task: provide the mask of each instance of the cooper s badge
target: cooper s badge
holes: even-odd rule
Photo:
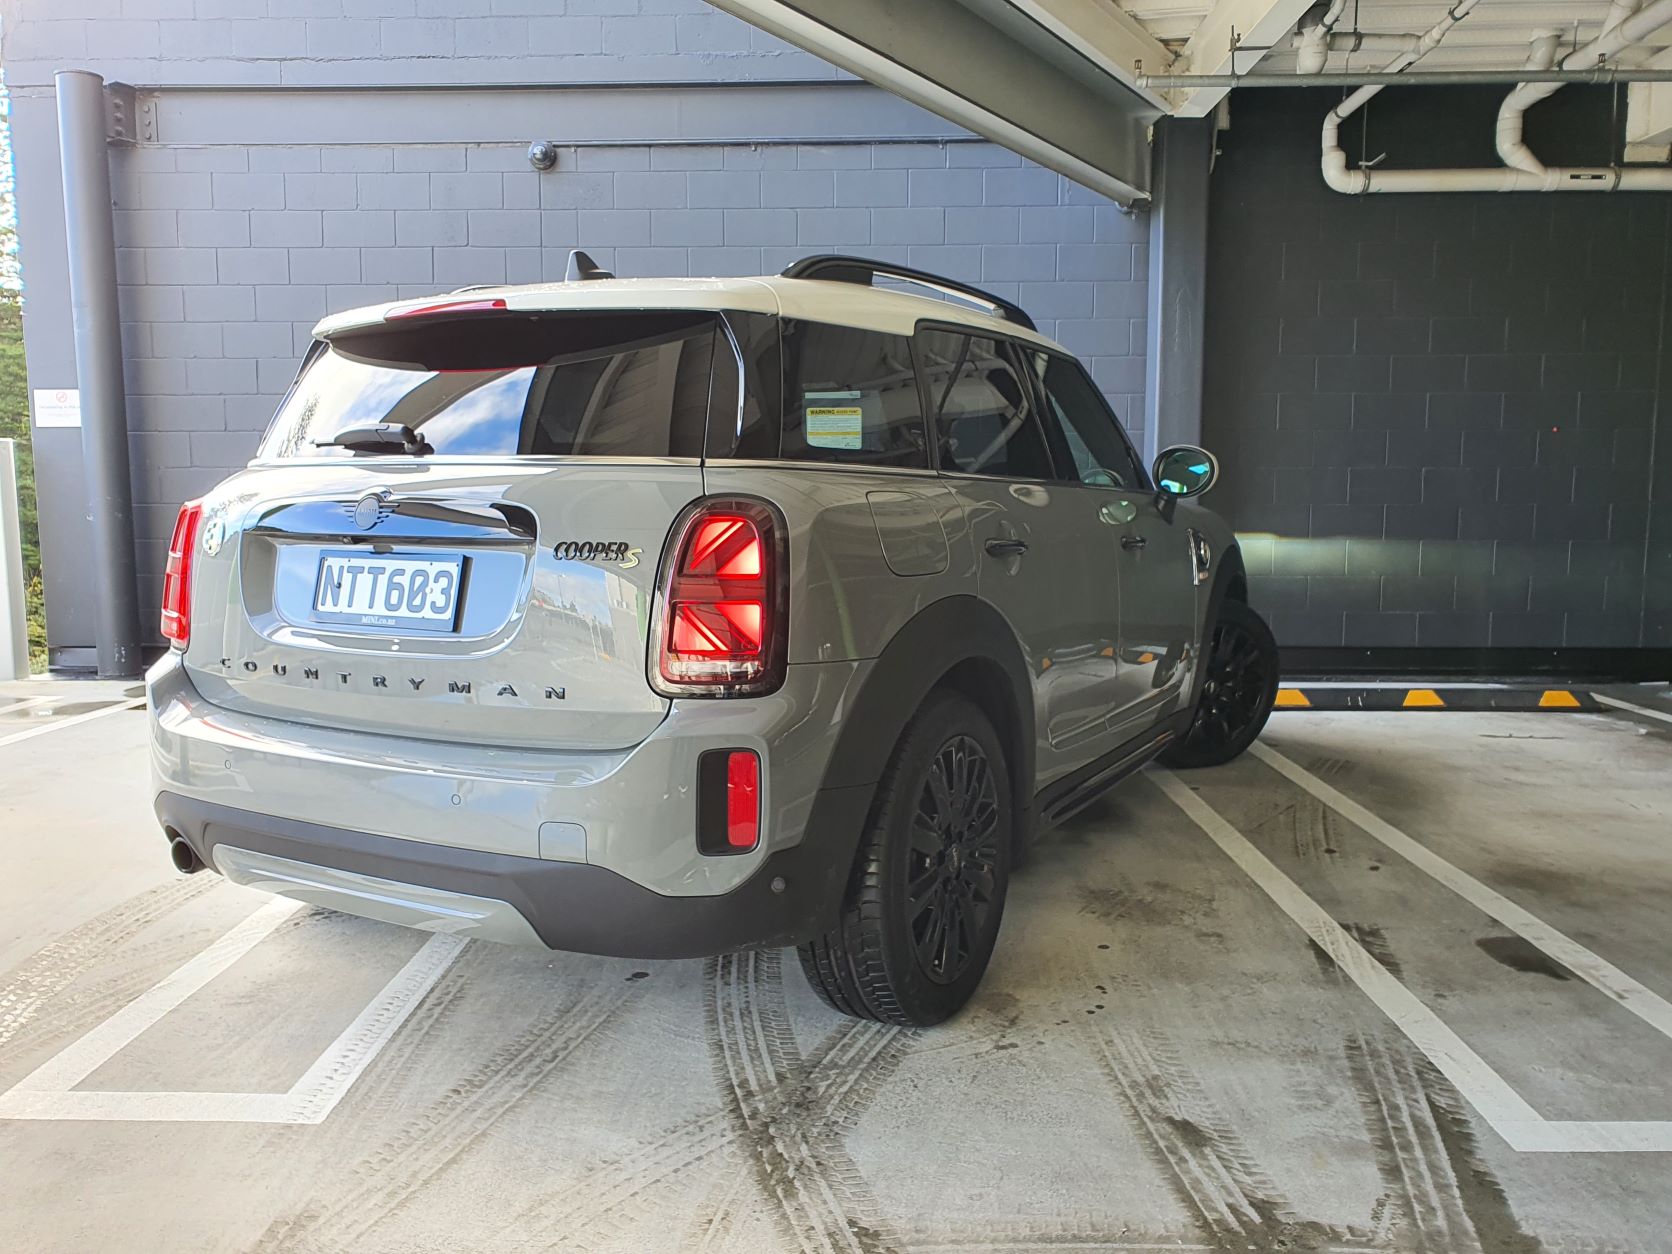
[[[634,547],[623,541],[571,541],[558,541],[553,547],[553,554],[558,560],[614,563],[622,569],[631,569],[639,565],[642,548]]]

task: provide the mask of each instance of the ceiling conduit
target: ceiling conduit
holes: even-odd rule
[[[1499,112],[1496,144],[1505,167],[1404,170],[1349,169],[1339,141],[1340,123],[1382,89],[1378,86],[1360,87],[1327,115],[1322,127],[1321,170],[1329,188],[1344,194],[1450,192],[1672,190],[1672,169],[1661,167],[1606,167],[1550,168],[1540,163],[1521,140],[1524,109],[1559,90],[1561,83],[1521,83],[1509,94]],[[1615,0],[1602,36],[1562,58],[1561,69],[1579,70],[1594,67],[1672,21],[1672,0],[1656,0],[1632,14],[1626,0]],[[1473,8],[1473,0],[1463,0],[1421,39],[1416,50],[1395,59],[1387,68],[1390,73],[1402,71],[1428,53]],[[1555,41],[1540,33],[1526,68],[1545,69],[1554,58]]]

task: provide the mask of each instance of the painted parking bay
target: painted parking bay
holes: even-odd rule
[[[23,1248],[406,1249],[467,1247],[634,1250],[1181,1248],[1502,1249],[1577,1244],[1654,1249],[1667,1219],[1668,1155],[1515,1152],[1388,1014],[1165,791],[1154,772],[1046,840],[1019,879],[992,978],[972,1011],[944,1029],[913,1033],[835,1019],[816,1004],[784,955],[747,955],[704,963],[636,963],[464,945],[320,1123],[308,1124],[56,1119],[0,1120],[0,1203]],[[1384,716],[1311,714],[1273,724],[1267,744],[1658,994],[1672,981],[1654,903],[1664,899],[1665,738],[1621,717],[1458,716],[1441,721]],[[1541,972],[1538,950],[1478,941],[1517,935],[1320,804],[1264,761],[1173,777],[1286,875],[1544,1117],[1612,1121],[1663,1118],[1659,1033],[1584,981]],[[73,1086],[89,1092],[286,1092],[429,942],[416,934],[306,909],[295,913]],[[60,1055],[267,907],[206,877],[168,879],[144,814],[85,828],[77,859],[116,859],[137,842],[160,869],[108,912],[46,938],[58,948],[0,978],[0,1015],[19,1005],[19,972],[35,994],[26,1026],[0,1045],[0,1086]],[[116,717],[61,733],[69,741],[137,734]]]

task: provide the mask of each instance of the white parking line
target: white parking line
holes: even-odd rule
[[[1424,1054],[1510,1147],[1521,1152],[1672,1152],[1672,1122],[1547,1121],[1449,1027],[1371,955],[1362,945],[1228,822],[1172,773],[1153,766],[1148,774],[1171,800],[1334,960],[1338,967]]]
[[[1452,890],[1482,912],[1512,930],[1665,1035],[1672,1039],[1672,1005],[1612,964],[1457,867],[1272,748],[1256,742],[1251,748],[1251,753],[1337,813]]]
[[[67,718],[55,720],[27,730],[0,737],[0,747],[28,740],[55,731],[105,717],[111,714],[143,707],[144,699],[127,701]]]
[[[1635,714],[1669,723],[1672,723],[1672,713],[1631,703],[1599,692],[1593,692],[1592,695],[1599,703]]]
[[[16,713],[39,705],[65,701],[67,695],[61,692],[56,694],[26,698],[0,698],[6,702],[0,709],[0,714]]]
[[[324,1121],[462,949],[465,940],[451,935],[433,935],[290,1089],[284,1093],[78,1091],[75,1086],[249,952],[301,906],[300,902],[279,898],[263,906],[199,954],[0,1095],[0,1119],[231,1122],[314,1124]]]

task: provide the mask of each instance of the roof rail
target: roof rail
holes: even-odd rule
[[[924,287],[989,307],[996,315],[1030,330],[1038,330],[1033,319],[1017,304],[976,287],[924,271],[897,264],[838,254],[820,254],[798,260],[781,272],[784,278],[829,280],[871,286],[878,276]]]

